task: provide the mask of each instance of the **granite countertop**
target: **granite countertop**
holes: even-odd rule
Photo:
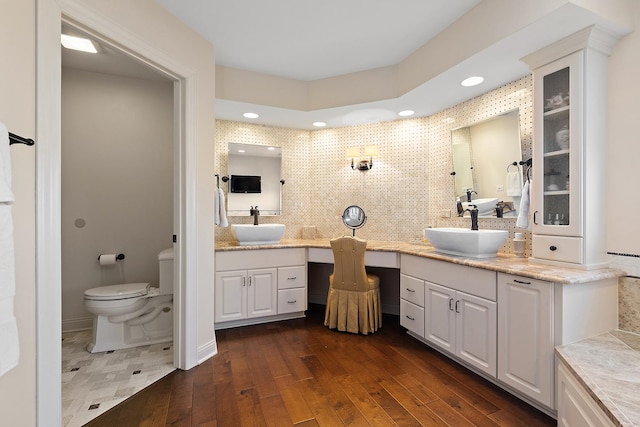
[[[575,376],[599,406],[616,426],[640,426],[640,336],[635,334],[618,330],[614,330],[607,333],[562,346],[556,348],[556,355]]]
[[[590,282],[604,279],[621,277],[625,273],[620,270],[609,268],[591,270],[575,269],[532,262],[525,258],[520,258],[511,254],[499,253],[496,258],[486,259],[475,259],[448,255],[437,253],[432,246],[418,242],[414,243],[408,242],[367,240],[367,251],[373,251],[394,252],[445,261],[453,263],[505,273],[518,275],[546,281],[564,284],[574,284]],[[215,251],[227,251],[290,248],[321,248],[330,249],[329,239],[315,239],[311,240],[293,239],[283,239],[277,245],[240,246],[234,241],[228,241],[216,242]]]

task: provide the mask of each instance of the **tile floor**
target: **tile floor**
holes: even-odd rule
[[[92,354],[86,351],[86,347],[91,337],[91,331],[65,332],[62,339],[62,426],[67,427],[81,426],[147,386],[173,371],[173,348],[172,343],[157,344],[124,350]]]

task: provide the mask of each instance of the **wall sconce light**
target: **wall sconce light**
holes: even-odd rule
[[[359,148],[353,147],[347,149],[347,157],[351,162],[351,168],[355,170],[356,168],[361,171],[365,171],[370,170],[373,166],[373,157],[377,156],[378,154],[377,146],[372,145],[370,146],[366,146],[364,150],[364,159],[359,160]]]

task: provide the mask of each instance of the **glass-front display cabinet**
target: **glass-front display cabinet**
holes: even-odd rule
[[[572,104],[572,96],[578,96],[579,89],[571,90],[576,81],[575,70],[570,64],[555,63],[547,74],[542,70],[541,82],[543,95],[542,132],[541,160],[539,164],[542,174],[540,181],[540,199],[537,207],[535,223],[540,232],[545,233],[544,229],[550,227],[546,233],[565,235],[577,235],[580,228],[580,194],[572,183],[571,176],[578,178],[579,172],[576,168],[577,163],[571,161],[579,147],[571,141],[579,141],[578,128],[579,124],[572,123],[578,114],[571,114],[574,107],[578,109],[580,103]]]
[[[533,71],[534,97],[533,169],[531,188],[532,216],[532,259],[540,262],[568,264],[580,268],[596,268],[607,264],[605,224],[605,194],[607,127],[607,67],[608,57],[616,39],[594,27],[589,27],[524,58]]]

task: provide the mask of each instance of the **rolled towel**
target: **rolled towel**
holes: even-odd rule
[[[508,172],[506,178],[506,192],[507,196],[522,196],[522,176],[519,170],[512,172]]]

